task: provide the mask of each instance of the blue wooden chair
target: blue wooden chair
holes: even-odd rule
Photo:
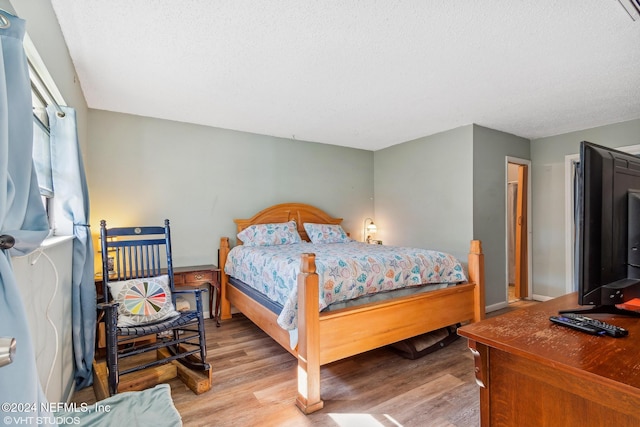
[[[107,229],[106,220],[102,220],[100,233],[101,241],[104,303],[98,304],[99,309],[104,311],[106,346],[106,360],[110,396],[118,392],[119,376],[176,360],[193,370],[209,370],[211,366],[206,361],[206,346],[201,289],[175,290],[174,283],[169,219],[163,226],[126,227]],[[156,359],[122,369],[119,360],[164,348],[169,357],[159,359],[159,352]],[[177,294],[192,294],[195,298],[195,310],[175,311]],[[156,339],[141,345],[132,345],[135,339],[155,334]]]

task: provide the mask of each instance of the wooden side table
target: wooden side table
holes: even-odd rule
[[[215,319],[217,326],[220,326],[220,306],[221,290],[219,277],[220,269],[214,265],[202,265],[198,266],[173,267],[174,277],[174,284],[176,288],[183,287],[189,287],[198,288],[205,285],[209,287],[208,291],[209,297],[209,308],[210,318]],[[213,291],[215,291],[215,312],[213,302],[214,298]]]

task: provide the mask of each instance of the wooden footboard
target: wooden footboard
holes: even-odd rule
[[[325,313],[318,313],[318,277],[315,271],[315,257],[312,253],[303,255],[298,283],[298,316],[299,320],[298,369],[298,395],[295,404],[305,413],[313,413],[324,406],[320,396],[320,366],[324,364],[461,322],[478,321],[484,318],[484,265],[480,241],[472,241],[468,261],[469,283],[422,294]]]
[[[301,261],[301,272],[298,278],[298,333],[299,337],[297,350],[289,347],[289,334],[276,324],[276,315],[258,304],[228,283],[228,277],[222,273],[222,319],[231,318],[230,308],[232,304],[284,347],[298,358],[298,390],[296,404],[306,415],[324,407],[320,395],[320,366],[344,358],[457,323],[478,321],[484,318],[484,258],[480,241],[474,240],[471,245],[468,261],[469,283],[457,286],[401,298],[323,313],[319,312],[319,293],[314,254],[304,254]],[[220,248],[220,262],[222,267],[229,251],[228,238],[222,238]]]

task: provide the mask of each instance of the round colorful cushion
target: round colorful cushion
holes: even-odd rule
[[[153,323],[168,319],[179,315],[174,306],[172,300],[168,276],[165,275],[157,277],[134,279],[109,284],[110,289],[113,299],[119,303],[118,312],[118,326],[121,327],[133,326]]]

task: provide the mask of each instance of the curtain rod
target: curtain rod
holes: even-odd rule
[[[31,61],[27,58],[29,68],[33,74],[37,79],[41,87],[45,90],[47,97],[51,102],[51,103],[57,111],[57,115],[64,118],[65,114],[57,102],[47,86],[44,82],[42,78],[33,65]],[[32,88],[37,92],[40,98],[43,98],[37,85],[32,84]]]

